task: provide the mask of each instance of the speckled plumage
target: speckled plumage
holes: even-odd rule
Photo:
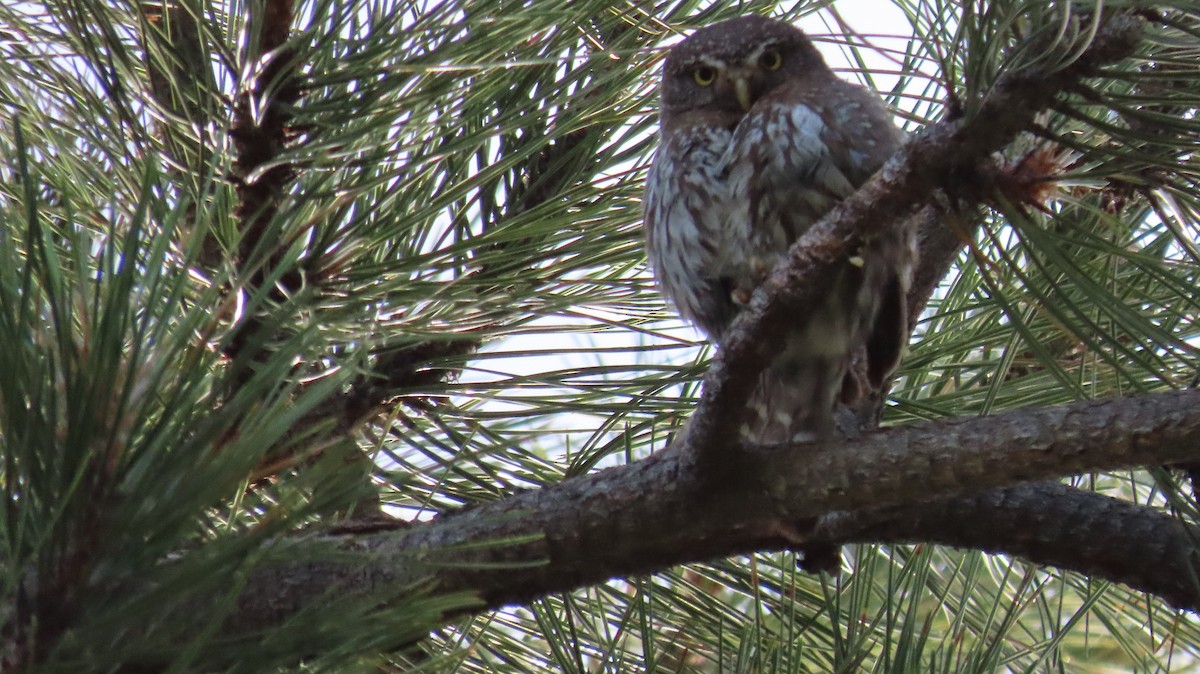
[[[647,183],[644,211],[650,260],[662,290],[682,313],[719,345],[728,326],[769,271],[806,230],[877,171],[903,140],[881,100],[874,93],[836,78],[803,33],[789,24],[760,17],[743,17],[701,29],[673,48],[665,61],[661,91],[660,142]],[[834,404],[861,389],[847,378],[848,365],[856,353],[866,353],[869,384],[877,387],[894,371],[908,333],[903,302],[915,256],[912,231],[899,227],[871,241],[823,280],[827,299],[813,314],[799,317],[778,356],[765,371],[750,405],[754,412],[744,432],[752,442],[780,442],[821,438],[831,429]]]

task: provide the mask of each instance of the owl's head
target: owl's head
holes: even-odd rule
[[[829,73],[820,55],[803,32],[788,23],[759,16],[743,16],[700,29],[671,49],[664,64],[661,94],[661,113],[664,124],[671,116],[691,111],[716,113],[736,119],[741,117],[757,100],[785,82],[805,77],[822,76]]]

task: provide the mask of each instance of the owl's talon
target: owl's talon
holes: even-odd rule
[[[792,442],[796,444],[814,444],[818,442],[821,436],[816,432],[812,431],[801,431],[796,433],[792,437]]]

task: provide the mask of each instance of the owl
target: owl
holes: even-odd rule
[[[878,95],[837,78],[804,33],[785,22],[748,15],[700,29],[671,49],[664,63],[660,94],[659,144],[648,177],[643,203],[649,259],[661,290],[679,310],[720,348],[724,335],[753,292],[796,240],[828,211],[869,179],[900,146],[903,137]],[[863,242],[821,280],[823,301],[810,314],[794,316],[784,343],[760,377],[742,431],[745,440],[757,443],[812,442],[826,438],[832,432],[835,406],[882,386],[898,364],[908,333],[905,299],[915,259],[914,232],[903,223]]]

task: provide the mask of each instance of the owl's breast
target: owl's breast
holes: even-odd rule
[[[661,289],[683,315],[701,328],[710,338],[717,340],[737,311],[731,299],[730,252],[732,243],[730,216],[734,209],[729,188],[729,153],[732,131],[722,126],[695,125],[682,127],[677,126],[664,133],[664,139],[655,156],[648,178],[643,210],[650,261]]]

